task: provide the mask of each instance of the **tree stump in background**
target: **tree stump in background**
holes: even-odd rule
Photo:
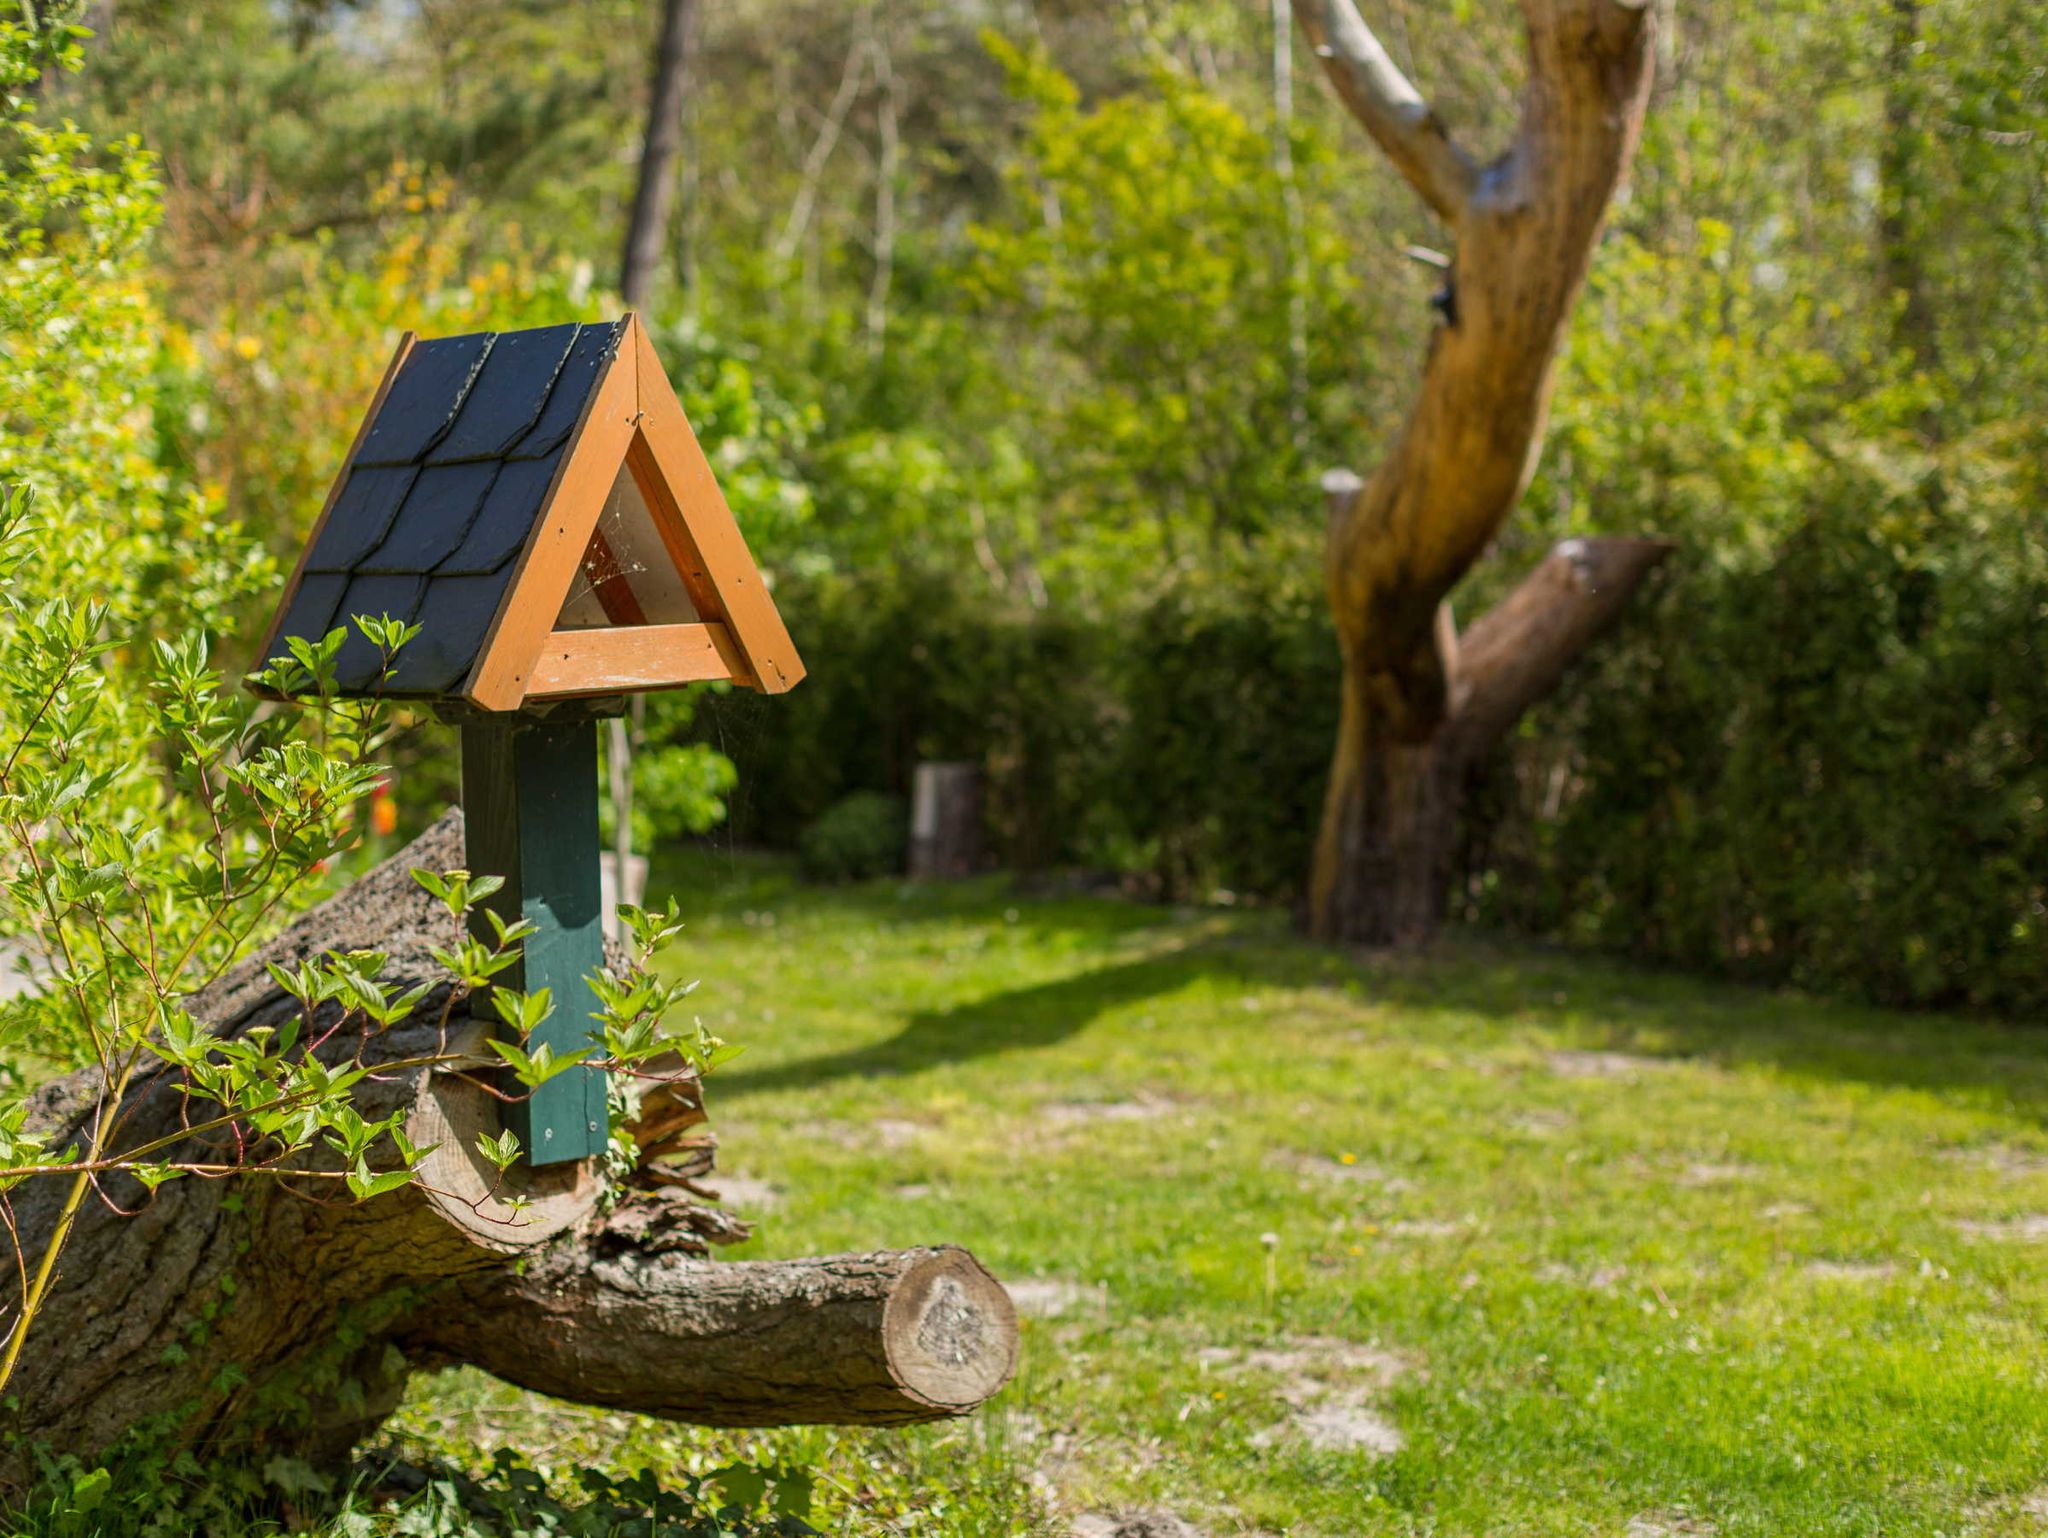
[[[968,876],[980,868],[982,856],[981,823],[981,770],[974,762],[927,762],[916,765],[914,776],[908,874],[914,879],[932,879]]]

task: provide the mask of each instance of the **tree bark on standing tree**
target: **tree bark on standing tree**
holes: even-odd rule
[[[1306,925],[1317,938],[1381,945],[1417,945],[1435,934],[1447,902],[1458,814],[1472,768],[1614,618],[1669,547],[1657,539],[1575,539],[1558,546],[1519,587],[1460,638],[1446,601],[1522,496],[1540,450],[1557,357],[1610,203],[1638,142],[1653,73],[1652,18],[1645,0],[1522,0],[1529,68],[1517,133],[1505,154],[1483,166],[1460,147],[1348,0],[1293,0],[1296,18],[1344,104],[1448,228],[1456,251],[1436,303],[1440,316],[1406,422],[1368,479],[1337,471],[1324,480],[1329,512],[1325,581],[1345,667],[1338,736],[1311,876]]]
[[[686,87],[696,45],[696,0],[666,0],[649,95],[649,106],[634,197],[621,259],[620,293],[628,309],[646,311],[660,264],[674,202],[677,163],[682,148]],[[631,722],[615,717],[606,724],[608,787],[614,818],[614,892],[617,902],[638,901],[631,884],[633,791],[632,760],[644,723],[644,696],[633,696]]]
[[[666,0],[649,97],[649,107],[633,205],[622,255],[620,293],[629,307],[639,309],[647,305],[660,263],[674,201],[677,161],[681,150],[687,78],[695,50],[696,0]]]

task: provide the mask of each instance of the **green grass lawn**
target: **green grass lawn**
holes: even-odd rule
[[[684,861],[664,874],[694,920],[684,954],[706,1022],[747,1049],[710,1087],[733,1204],[761,1219],[741,1258],[958,1241],[1013,1286],[1028,1314],[1018,1381],[974,1421],[905,1433],[799,1431],[741,1438],[550,1407],[470,1377],[446,1377],[417,1394],[402,1423],[417,1442],[474,1459],[500,1441],[531,1448],[538,1463],[706,1469],[739,1454],[815,1464],[827,1530],[846,1534],[1067,1532],[1076,1512],[1162,1509],[1219,1534],[2009,1534],[2048,1532],[2048,1035],[2009,1026],[1854,1009],[1528,949],[1453,941],[1426,961],[1357,959],[1301,944],[1278,916],[1027,897],[1000,883],[808,891],[767,861]]]

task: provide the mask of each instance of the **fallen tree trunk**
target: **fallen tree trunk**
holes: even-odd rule
[[[461,1306],[429,1320],[421,1344],[429,1355],[473,1364],[522,1387],[605,1406],[720,1426],[761,1426],[804,1422],[907,1424],[970,1411],[1003,1385],[1014,1349],[1014,1316],[999,1284],[964,1250],[946,1247],[769,1263],[719,1263],[671,1253],[650,1257],[638,1236],[631,1246],[559,1247],[522,1272],[496,1271],[462,1289]]]
[[[476,1132],[497,1130],[500,1101],[469,1073],[484,1026],[442,985],[399,1027],[324,1050],[380,1066],[355,1092],[366,1119],[404,1108],[412,1141],[436,1145],[416,1183],[363,1203],[337,1199],[333,1182],[252,1176],[177,1179],[151,1194],[125,1175],[110,1178],[80,1215],[15,1375],[0,1454],[0,1484],[18,1485],[32,1472],[36,1447],[97,1459],[131,1438],[163,1439],[208,1455],[279,1455],[333,1465],[394,1409],[412,1370],[465,1362],[558,1396],[708,1424],[899,1424],[968,1412],[1008,1381],[1016,1350],[1016,1320],[1003,1289],[963,1250],[925,1249],[832,1259],[728,1265],[707,1261],[710,1245],[746,1237],[746,1225],[703,1198],[711,1140],[689,1132],[703,1117],[696,1081],[679,1073],[644,1096],[638,1126],[644,1162],[610,1203],[599,1172],[587,1163],[500,1175],[474,1150]],[[263,968],[330,950],[379,950],[392,982],[423,982],[440,975],[428,949],[457,943],[457,922],[408,877],[414,865],[440,871],[464,865],[459,814],[451,814],[413,845],[311,914],[192,1005],[223,1036],[283,1020],[295,1010]],[[98,1075],[89,1071],[56,1081],[37,1094],[31,1122],[60,1146],[97,1110]],[[189,1126],[190,1100],[162,1077],[130,1089],[124,1147]],[[23,1254],[37,1256],[62,1204],[61,1181],[43,1179],[10,1193]],[[171,1158],[229,1157],[236,1151],[229,1131],[174,1149]],[[439,1056],[440,1067],[397,1066]]]

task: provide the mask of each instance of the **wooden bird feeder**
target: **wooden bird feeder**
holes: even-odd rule
[[[585,978],[603,964],[595,716],[617,712],[624,695],[720,679],[772,694],[793,688],[805,671],[642,324],[631,313],[619,322],[401,341],[282,596],[260,655],[286,661],[290,636],[317,642],[337,626],[350,632],[336,659],[336,690],[346,696],[416,700],[459,722],[469,868],[505,878],[490,906],[537,926],[506,986],[550,990],[555,1010],[534,1035],[561,1055],[587,1045],[597,1004]],[[508,1116],[533,1165],[560,1164],[601,1153],[609,1132],[603,1074],[578,1067],[546,1082]],[[352,625],[355,616],[402,618],[419,633],[390,660]]]

